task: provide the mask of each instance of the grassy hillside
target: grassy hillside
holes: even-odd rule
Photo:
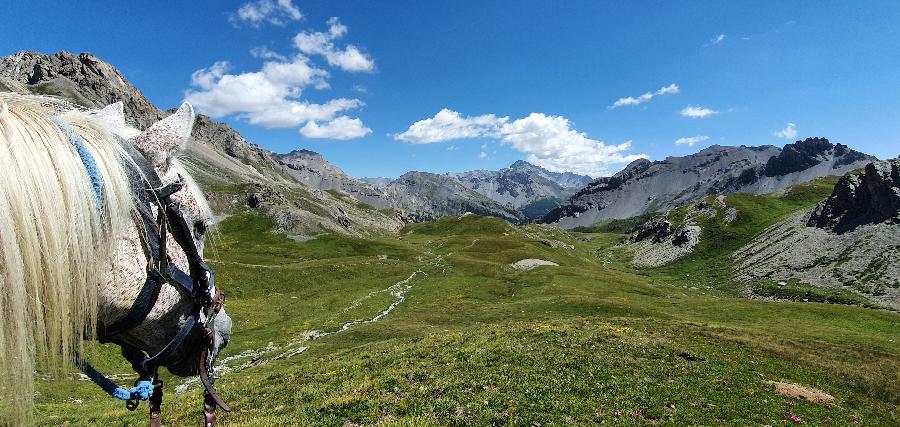
[[[779,425],[794,416],[808,425],[890,425],[900,418],[900,318],[897,313],[840,305],[752,301],[708,285],[714,273],[694,284],[686,275],[699,270],[700,260],[687,260],[683,270],[634,271],[605,256],[620,234],[571,234],[540,226],[514,227],[499,220],[470,216],[408,226],[398,235],[365,240],[331,235],[301,243],[271,232],[271,222],[249,211],[224,220],[207,253],[229,298],[227,308],[236,322],[234,339],[226,351],[228,372],[219,380],[220,390],[236,411],[221,418],[230,426],[341,425],[589,425],[614,422],[624,425]],[[40,425],[145,425],[146,406],[131,414],[87,382],[67,380],[41,380],[37,417]],[[200,391],[195,387],[180,396],[172,391],[181,380],[168,380],[164,415],[170,425],[195,425],[200,409]],[[823,390],[836,398],[829,403],[814,403],[779,395],[770,380]],[[549,260],[561,265],[522,271],[508,265],[528,257]],[[101,349],[96,357],[111,372],[128,372],[109,349]],[[705,247],[706,255],[721,249]],[[799,192],[787,198],[806,198]]]

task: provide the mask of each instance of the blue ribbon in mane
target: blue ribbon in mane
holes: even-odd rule
[[[70,142],[75,148],[90,178],[95,195],[98,212],[102,211],[103,201],[103,181],[94,158],[87,148],[83,139],[76,132],[66,125],[58,118],[55,117],[51,120],[65,133],[66,133]]]

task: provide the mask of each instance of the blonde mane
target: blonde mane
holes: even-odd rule
[[[28,421],[30,417],[34,394],[33,377],[36,367],[58,373],[71,363],[73,352],[82,348],[83,340],[95,337],[98,306],[98,285],[111,268],[117,236],[131,223],[135,205],[123,162],[127,157],[117,139],[111,135],[101,121],[57,99],[0,92],[0,314],[0,419]],[[102,196],[98,199],[84,161],[60,124],[75,132],[93,159],[101,182]]]

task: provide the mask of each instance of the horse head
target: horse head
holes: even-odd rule
[[[126,150],[133,148],[131,159],[138,160],[131,166],[132,186],[140,197],[153,180],[147,175],[156,175],[161,186],[177,185],[178,189],[170,194],[151,194],[149,198],[162,197],[167,199],[165,205],[183,219],[181,234],[170,218],[167,228],[169,236],[163,235],[164,261],[181,271],[196,276],[193,256],[202,260],[207,233],[213,225],[213,218],[205,198],[179,158],[188,140],[194,123],[194,111],[190,104],[184,103],[177,111],[140,133],[126,126],[121,103],[115,103],[95,113],[97,118],[106,122],[107,128],[121,138]],[[153,355],[163,351],[196,312],[198,295],[209,291],[211,310],[201,310],[199,322],[207,325],[211,336],[193,333],[187,335],[159,364],[179,377],[199,374],[198,353],[209,348],[207,363],[211,364],[218,353],[227,344],[231,334],[231,321],[224,309],[224,295],[218,290],[203,290],[193,293],[169,279],[160,286],[155,303],[141,322],[110,339]],[[103,330],[129,314],[142,297],[140,291],[145,284],[148,268],[157,261],[148,249],[148,240],[158,238],[159,229],[148,231],[154,225],[145,218],[126,231],[117,248],[114,267],[100,291],[99,330]],[[145,209],[152,219],[165,209],[160,202],[137,197],[138,211]]]

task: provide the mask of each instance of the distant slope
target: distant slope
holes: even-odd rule
[[[588,226],[604,220],[630,218],[647,212],[666,210],[701,198],[707,195],[743,192],[758,194],[776,191],[823,176],[842,175],[876,159],[840,144],[833,144],[824,138],[809,138],[786,146],[782,149],[773,146],[751,147],[712,146],[692,155],[680,157],[670,157],[662,161],[653,162],[643,159],[632,162],[622,171],[611,177],[597,179],[574,195],[561,206],[547,214],[543,221],[566,228]]]
[[[525,222],[525,217],[517,210],[500,204],[466,187],[448,176],[422,172],[408,172],[382,189],[392,201],[392,205],[402,210],[410,221],[416,222],[436,219],[448,215],[460,215],[469,212],[484,216],[490,216],[500,218],[515,223]]]
[[[274,156],[278,163],[286,167],[285,172],[309,187],[321,190],[341,190],[360,201],[376,208],[381,209],[393,207],[394,205],[379,188],[362,180],[354,178],[347,174],[340,168],[325,160],[321,154],[307,150],[296,150],[286,154],[275,154]]]
[[[591,181],[591,177],[568,173],[555,173],[521,160],[514,163],[509,167],[497,171],[479,170],[446,174],[468,188],[496,202],[513,208],[522,209],[528,218],[539,218]]]

